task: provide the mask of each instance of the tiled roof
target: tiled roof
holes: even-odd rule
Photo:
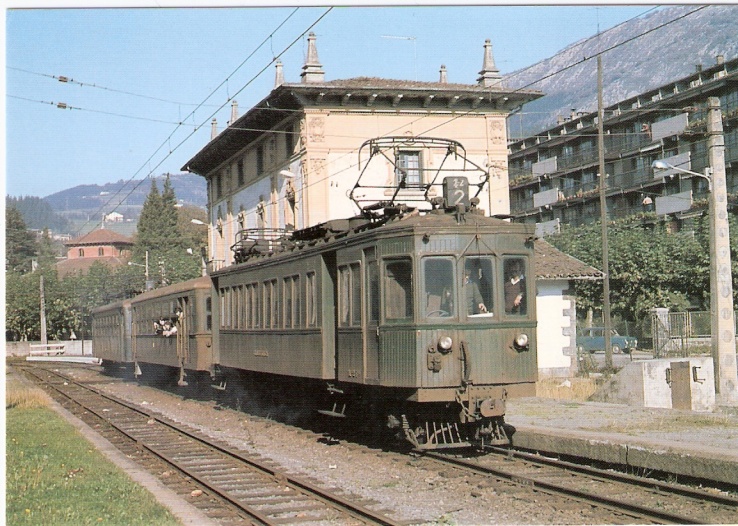
[[[536,260],[536,279],[541,280],[571,279],[582,280],[600,280],[604,278],[603,272],[557,249],[553,245],[542,239],[536,239],[534,249]]]
[[[124,265],[126,261],[118,257],[112,256],[105,256],[103,257],[90,257],[66,259],[59,261],[56,265],[57,273],[60,278],[74,273],[86,274],[94,263],[98,262],[106,265],[112,268]]]
[[[423,81],[417,81],[394,79],[375,77],[355,77],[347,79],[339,79],[318,83],[293,83],[284,85],[293,88],[302,88],[325,87],[359,89],[430,89],[450,91],[459,90],[469,91],[468,90],[489,92],[491,88],[486,88],[478,84],[447,83]],[[496,91],[507,91],[503,88],[500,88]]]
[[[65,246],[98,245],[107,245],[124,244],[133,245],[132,239],[128,237],[108,229],[101,229],[103,228],[94,230],[87,234],[78,238],[65,242]]]

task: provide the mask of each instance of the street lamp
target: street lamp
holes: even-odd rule
[[[708,183],[708,192],[712,192],[712,170],[709,166],[705,168],[705,173],[703,174],[675,166],[663,160],[655,160],[651,166],[654,172],[668,170],[673,170],[693,176],[704,178]]]
[[[148,261],[149,257],[149,253],[147,250],[145,253],[145,264],[140,264],[130,261],[128,263],[129,266],[137,266],[144,267],[145,271],[145,282],[146,290],[151,290],[153,287],[153,282],[149,278],[149,263]]]
[[[651,165],[654,171],[671,170],[706,179],[708,183],[709,203],[710,283],[711,344],[716,376],[715,380],[716,390],[725,402],[738,403],[738,390],[736,390],[736,366],[733,291],[727,207],[727,189],[724,165],[724,155],[721,150],[719,156],[716,151],[710,151],[710,167],[706,167],[703,174],[674,166],[664,160],[656,160]],[[717,106],[716,112],[720,114],[719,100],[712,105]],[[718,150],[711,145],[708,150]],[[723,135],[719,133],[721,142]],[[720,119],[720,132],[722,131]]]

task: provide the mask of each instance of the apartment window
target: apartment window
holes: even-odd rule
[[[397,185],[402,187],[411,188],[416,188],[420,187],[422,182],[421,175],[421,159],[419,151],[401,151],[397,153],[395,173]]]

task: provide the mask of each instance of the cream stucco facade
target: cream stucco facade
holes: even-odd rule
[[[261,229],[266,237],[272,232],[309,227],[329,220],[354,216],[361,210],[349,196],[366,163],[368,150],[359,151],[366,140],[381,137],[436,137],[457,141],[465,148],[466,159],[489,174],[488,183],[479,196],[480,206],[488,215],[510,214],[507,162],[506,116],[521,105],[542,95],[534,90],[507,90],[501,87],[501,78],[494,66],[489,41],[485,44],[484,64],[477,84],[448,84],[442,66],[440,82],[423,82],[370,78],[359,78],[326,82],[317,55],[315,38],[312,34],[300,84],[283,83],[280,63],[275,87],[267,97],[240,118],[234,114],[228,127],[214,137],[184,168],[207,178],[209,194],[209,259],[215,267],[233,264],[232,246],[244,230]],[[362,176],[361,197],[368,199],[366,186],[376,185],[386,187],[375,191],[377,200],[390,198],[395,191],[385,188],[396,184],[396,169],[390,159],[374,160]],[[462,157],[443,155],[431,150],[417,154],[422,185],[443,162],[443,178],[466,166]]]

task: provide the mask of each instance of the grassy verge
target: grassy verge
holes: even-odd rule
[[[565,400],[586,401],[596,390],[598,386],[594,379],[579,377],[572,377],[565,381],[558,379],[552,379],[550,378],[539,380],[536,385],[536,397],[547,398],[561,400]]]
[[[48,407],[48,400],[41,390],[24,388],[10,381],[6,385],[6,525],[78,525],[95,524],[118,525],[175,525],[179,523],[150,493],[135,483],[122,471],[110,462],[81,436],[73,427]]]

